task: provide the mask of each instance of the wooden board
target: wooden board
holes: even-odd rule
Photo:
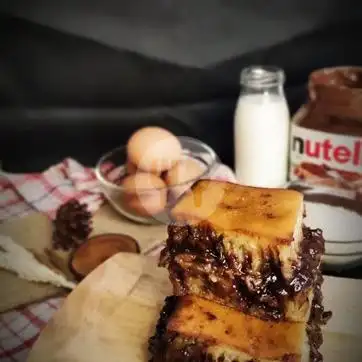
[[[69,295],[62,307],[44,329],[29,356],[28,362],[97,362],[101,361],[114,362],[148,362],[147,340],[153,333],[164,298],[171,293],[171,288],[166,270],[157,267],[155,258],[120,253],[116,255],[94,271]],[[334,311],[334,316],[325,332],[325,342],[322,349],[326,362],[339,362],[343,361],[358,362],[362,361],[362,330],[359,325],[362,312],[362,305],[360,297],[362,285],[360,281],[326,277],[324,288],[326,306]]]
[[[62,272],[71,280],[72,275],[68,267],[69,252],[56,251],[52,250],[52,223],[45,214],[34,212],[27,216],[9,221],[0,224],[0,234],[8,235],[17,243],[31,251],[41,262]],[[93,217],[93,230],[92,235],[96,235],[104,233],[122,233],[131,235],[139,242],[142,253],[146,252],[155,245],[165,240],[166,234],[166,227],[163,225],[156,225],[150,226],[137,224],[117,214],[107,203],[97,211]],[[2,288],[0,291],[0,313],[14,308],[66,293],[66,290],[47,284],[35,283],[20,279],[14,274],[5,270],[0,269],[0,284]]]

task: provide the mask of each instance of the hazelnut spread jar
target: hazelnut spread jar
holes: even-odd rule
[[[362,240],[362,174],[362,68],[354,67],[339,67],[317,70],[310,74],[308,87],[309,95],[309,101],[299,109],[292,119],[290,147],[290,170],[289,177],[292,184],[300,187],[306,195],[306,199],[318,203],[318,207],[309,206],[309,218],[312,224],[317,220],[321,222],[319,227],[323,228],[323,223],[320,219],[323,213],[327,223],[325,233],[326,239],[337,241],[358,241]],[[349,214],[348,222],[344,219]]]

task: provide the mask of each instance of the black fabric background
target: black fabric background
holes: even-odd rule
[[[72,156],[92,166],[102,152],[125,141],[136,128],[148,124],[156,124],[166,127],[180,135],[191,135],[199,138],[210,144],[226,164],[233,165],[233,112],[239,89],[238,79],[241,68],[250,64],[271,64],[283,67],[287,76],[286,93],[293,113],[306,98],[305,85],[309,72],[318,67],[346,64],[362,65],[359,22],[349,22],[330,26],[265,49],[242,55],[214,66],[202,69],[171,64],[126,51],[117,50],[88,39],[68,34],[24,20],[3,15],[0,21],[0,144],[1,159],[5,168],[12,171],[33,171],[40,170],[67,156]]]

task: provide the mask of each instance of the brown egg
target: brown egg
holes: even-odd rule
[[[166,187],[165,182],[158,176],[151,173],[143,172],[137,172],[136,174],[130,175],[124,178],[121,184],[125,192],[131,194],[135,194],[147,192],[148,193],[152,193],[158,190],[154,189],[160,189]]]
[[[127,152],[129,160],[140,169],[147,172],[160,173],[171,168],[176,163],[180,160],[182,152],[182,148],[178,139],[171,132],[159,127],[146,127],[137,131],[132,135],[127,144]]]
[[[200,177],[206,169],[206,166],[201,162],[191,158],[187,158],[178,162],[172,169],[168,170],[165,176],[165,180],[168,186],[172,186],[172,192],[175,197],[178,197],[188,189],[189,189],[192,184],[196,178]]]
[[[142,172],[142,170],[139,170],[135,164],[134,164],[129,160],[127,160],[126,164],[126,168],[127,174],[134,174],[138,172]],[[151,172],[156,175],[160,175],[160,172],[153,171],[155,172]]]
[[[122,197],[124,207],[130,211],[142,216],[150,216],[161,212],[165,208],[167,201],[167,191],[165,182],[159,177],[151,173],[139,172],[135,174],[127,176],[122,182],[124,190]]]
[[[157,194],[139,196],[133,195],[134,196],[127,195],[124,199],[124,206],[131,212],[137,215],[145,217],[152,216],[158,214],[164,210],[167,202],[167,193],[166,192],[155,195]]]
[[[127,160],[126,164],[126,168],[127,174],[134,174],[136,173],[138,169],[136,168],[138,167],[134,165],[131,161]]]

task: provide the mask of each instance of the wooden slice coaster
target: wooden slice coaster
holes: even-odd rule
[[[138,254],[140,253],[140,248],[138,242],[130,236],[125,234],[102,234],[90,238],[76,249],[72,255],[70,261],[70,269],[78,279],[82,279],[86,276],[98,266],[114,255],[120,252],[126,252]]]

